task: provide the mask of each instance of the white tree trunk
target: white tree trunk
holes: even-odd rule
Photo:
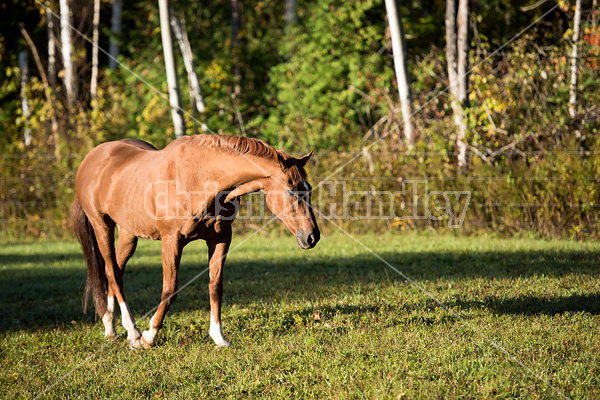
[[[181,137],[185,135],[185,126],[180,98],[173,46],[170,29],[169,4],[169,0],[158,0],[159,5],[161,34],[167,79],[170,103],[176,138]]]
[[[97,92],[98,70],[98,53],[99,31],[100,9],[100,0],[94,0],[93,22],[92,45],[92,69],[91,73],[90,94],[92,102],[92,107],[94,107],[94,101],[96,98]]]
[[[202,96],[198,78],[194,68],[193,55],[186,31],[183,23],[177,18],[173,9],[170,9],[170,21],[173,32],[178,42],[188,76],[190,91],[190,95],[192,102],[192,106],[196,108],[198,112],[203,113],[205,109],[204,101]]]
[[[286,0],[286,5],[284,17],[285,27],[285,31],[289,33],[290,29],[297,21],[296,6],[297,8],[297,0]]]
[[[403,118],[404,132],[405,141],[408,148],[412,148],[414,144],[414,134],[412,122],[412,103],[410,87],[410,82],[406,65],[406,59],[405,55],[403,30],[396,5],[395,0],[385,0],[391,36],[394,62]]]
[[[446,55],[448,67],[449,87],[449,92],[452,98],[457,99],[457,49],[456,26],[455,9],[456,5],[455,0],[447,0],[446,7],[445,28],[446,26]]]
[[[468,79],[467,75],[468,59],[468,8],[468,0],[459,0],[459,5],[457,17],[457,77],[458,81],[457,86],[457,94],[458,100],[463,106],[466,105],[467,97]]]
[[[54,17],[48,8],[46,11],[47,32],[48,38],[48,64],[47,71],[49,82],[53,89],[56,87],[56,40],[54,26]]]
[[[457,121],[458,130],[456,142],[458,153],[457,158],[459,167],[463,169],[467,167],[467,146],[465,142],[467,129],[464,112],[465,107],[467,107],[467,98],[468,78],[467,74],[468,58],[468,0],[459,0],[459,5],[457,19],[457,77],[458,81],[457,90],[457,98],[460,109]]]
[[[28,55],[26,50],[19,52],[18,61],[21,74],[20,76],[21,88],[20,96],[21,94],[21,104],[24,121],[24,142],[25,146],[29,146],[32,142],[30,126],[30,110],[29,103],[27,95],[27,87],[29,80],[28,59]]]
[[[455,0],[447,0],[446,17],[445,21],[447,42],[446,53],[448,66],[449,86],[449,90],[454,123],[457,129],[456,138],[457,162],[461,170],[467,168],[467,147],[465,141],[467,127],[465,119],[464,107],[466,106],[467,94],[467,69],[468,47],[468,0],[459,0],[458,15],[456,11],[456,4]]]
[[[580,33],[581,17],[581,0],[576,0],[575,11],[573,33],[573,44],[571,56],[571,77],[570,88],[569,109],[569,113],[572,119],[576,117],[576,102],[577,92],[578,70],[578,45]]]
[[[233,64],[234,95],[237,99],[241,94],[241,79],[240,56],[240,46],[239,33],[241,22],[241,12],[240,8],[241,6],[239,0],[231,0],[231,30],[232,34],[231,41],[231,45],[233,57]]]
[[[119,55],[119,42],[121,30],[122,1],[123,0],[113,0],[112,5],[111,28],[111,36],[109,46],[109,68],[115,70],[118,65],[116,61]]]
[[[61,36],[62,58],[64,70],[64,83],[67,101],[67,105],[71,106],[74,104],[76,96],[76,87],[74,83],[74,69],[72,59],[71,25],[70,8],[67,0],[60,0],[61,32]]]

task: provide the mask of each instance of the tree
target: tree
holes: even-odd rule
[[[19,59],[19,66],[21,74],[20,76],[21,90],[21,106],[23,115],[24,123],[24,142],[25,146],[29,146],[32,141],[31,133],[30,124],[31,113],[29,105],[29,100],[27,94],[27,88],[29,81],[28,56],[27,52],[28,51],[24,50],[19,53],[18,61]]]
[[[240,46],[239,34],[241,23],[241,6],[238,0],[231,0],[231,49],[233,56],[233,71],[234,89],[233,94],[237,99],[241,94],[241,89]]]
[[[205,109],[204,101],[199,83],[198,77],[195,71],[192,49],[187,35],[187,31],[184,18],[183,13],[180,14],[180,18],[177,18],[173,9],[171,7],[170,12],[170,22],[181,52],[186,70],[188,75],[188,80],[190,91],[191,102],[193,111],[197,110],[198,112],[203,113]]]
[[[49,79],[44,71],[40,55],[34,42],[23,24],[18,24],[22,34],[29,46],[38,70],[44,87],[44,92],[47,104],[50,106],[50,113],[51,131],[52,131],[55,148],[55,153],[58,159],[60,159],[59,136],[58,122],[56,116],[56,112],[54,104],[52,100],[53,98],[52,90],[50,84]],[[27,63],[23,64],[27,67]],[[26,142],[27,140],[27,134],[26,136]]]
[[[576,116],[576,102],[577,92],[578,70],[578,64],[577,60],[578,56],[578,44],[580,35],[581,17],[581,0],[576,0],[573,31],[573,41],[571,57],[571,75],[570,86],[569,109],[570,117],[574,119]]]
[[[158,0],[159,6],[161,34],[165,64],[170,103],[175,132],[175,136],[178,138],[185,135],[185,126],[181,104],[177,73],[170,28],[169,4],[169,0]]]
[[[109,47],[109,69],[117,69],[117,58],[119,54],[119,42],[121,30],[122,1],[123,0],[113,0],[112,5],[111,30],[111,35]]]
[[[404,132],[405,141],[408,148],[412,148],[414,143],[414,136],[412,120],[412,102],[410,86],[410,81],[406,65],[406,59],[404,47],[404,35],[401,20],[397,9],[395,0],[385,0],[391,37],[394,62],[403,118]]]
[[[296,8],[297,6],[297,0],[286,0],[286,5],[284,17],[285,26],[285,30],[288,34],[290,31],[292,26],[296,24],[297,20]]]
[[[62,58],[64,70],[64,78],[63,78],[67,100],[67,104],[71,106],[74,104],[76,96],[76,91],[73,60],[72,59],[72,48],[70,6],[69,8],[68,0],[60,0],[61,33],[61,38]]]
[[[47,66],[49,82],[53,89],[56,87],[56,39],[54,27],[54,17],[52,12],[50,9],[46,9],[46,21],[48,40],[48,62]]]
[[[96,97],[97,92],[98,70],[98,52],[99,32],[100,8],[100,0],[94,0],[93,20],[92,47],[92,67],[90,89],[90,94],[92,101],[92,106]]]
[[[468,0],[459,0],[458,13],[455,0],[447,0],[446,15],[445,23],[446,27],[446,52],[448,68],[449,84],[449,90],[451,98],[451,105],[454,117],[454,122],[457,128],[456,139],[457,158],[458,166],[464,170],[467,166],[467,146],[465,142],[466,132],[467,129],[464,110],[467,105],[467,88],[468,76],[467,71],[468,49]]]

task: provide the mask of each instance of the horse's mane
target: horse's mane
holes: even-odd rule
[[[306,178],[306,173],[304,169],[296,164],[296,159],[274,148],[263,140],[236,135],[199,134],[191,137],[192,143],[195,146],[209,148],[222,151],[230,154],[251,155],[274,161],[281,163],[286,172],[295,183],[299,183]]]

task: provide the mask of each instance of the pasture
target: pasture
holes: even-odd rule
[[[562,240],[508,239],[439,236],[432,233],[358,236],[360,240],[456,312],[452,315],[355,242],[340,233],[324,236],[315,249],[302,252],[291,235],[253,237],[238,248],[244,237],[235,235],[225,269],[223,328],[232,348],[216,350],[208,334],[209,319],[208,278],[206,272],[181,292],[167,316],[154,348],[147,350],[128,350],[123,335],[115,342],[104,341],[102,323],[81,312],[85,273],[83,258],[78,243],[50,241],[1,244],[0,253],[0,396],[4,398],[32,398],[43,393],[45,398],[139,398],[162,399],[205,398],[522,398],[558,398],[551,385],[569,398],[600,398],[600,247],[597,243]],[[160,243],[142,240],[124,275],[125,292],[139,327],[146,330],[149,318],[140,318],[159,303],[161,286]],[[207,253],[203,241],[185,247],[179,281],[182,285],[207,268]],[[489,338],[515,356],[530,372],[491,345]],[[116,333],[123,334],[125,330],[119,325]]]

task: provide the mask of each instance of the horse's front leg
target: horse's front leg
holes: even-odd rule
[[[148,331],[143,331],[141,341],[145,347],[151,347],[154,343],[157,332],[162,327],[163,319],[171,304],[176,300],[177,282],[177,277],[183,246],[179,241],[177,237],[168,238],[164,237],[162,241],[163,282],[163,286],[161,302],[158,307],[150,322],[150,326]]]
[[[230,344],[223,336],[221,324],[221,305],[223,289],[223,268],[231,240],[231,232],[229,229],[227,232],[220,235],[221,236],[214,240],[207,241],[209,252],[209,271],[210,277],[209,288],[211,313],[210,320],[210,327],[209,334],[218,347],[230,346]]]

